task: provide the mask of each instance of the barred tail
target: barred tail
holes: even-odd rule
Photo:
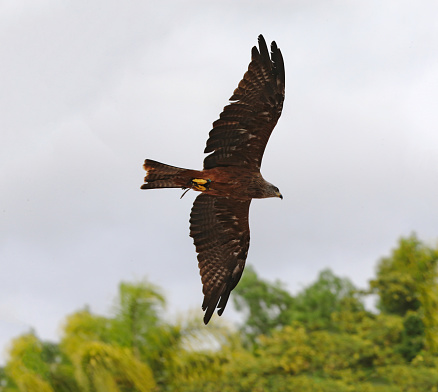
[[[141,189],[170,188],[180,188],[185,186],[190,180],[186,173],[191,172],[191,170],[184,169],[164,164],[147,158],[143,166],[146,171],[145,184],[141,185]]]

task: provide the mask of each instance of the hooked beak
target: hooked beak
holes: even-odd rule
[[[283,197],[281,193],[279,192],[275,193],[277,194],[277,198],[278,197],[281,199],[283,199]]]

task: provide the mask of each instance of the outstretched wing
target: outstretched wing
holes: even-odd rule
[[[255,47],[252,48],[252,58],[247,71],[229,101],[235,101],[225,107],[218,120],[213,123],[213,128],[210,132],[204,153],[210,153],[204,160],[204,170],[219,166],[245,166],[260,169],[263,154],[269,138],[281,114],[284,99],[285,83],[285,73],[282,55],[275,42],[271,43],[271,58],[266,43],[262,35],[258,36],[259,50]]]
[[[249,230],[248,217],[250,200],[239,200],[213,196],[205,194],[201,194],[196,198],[191,212],[190,225],[190,236],[194,239],[203,287],[204,300],[201,308],[206,312],[204,316],[204,324],[208,323],[216,307],[220,308],[217,314],[222,315],[230,294],[239,281],[244,268],[249,246]]]

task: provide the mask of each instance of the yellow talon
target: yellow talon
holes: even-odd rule
[[[192,186],[195,189],[203,192],[209,190],[209,186],[211,182],[211,180],[210,179],[204,180],[206,179],[196,179],[196,178],[191,180]]]
[[[197,185],[203,185],[207,183],[208,182],[210,182],[210,180],[198,179],[194,179],[193,178],[192,183],[195,183]]]

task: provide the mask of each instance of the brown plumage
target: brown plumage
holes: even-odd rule
[[[264,39],[261,34],[258,38],[259,48],[253,47],[251,61],[247,71],[230,99],[231,103],[225,107],[218,120],[214,122],[204,152],[209,154],[204,160],[204,167],[201,171],[178,168],[147,159],[143,165],[147,173],[142,189],[167,188],[193,189],[203,193],[195,199],[190,218],[190,235],[195,243],[203,288],[204,300],[201,308],[205,311],[204,322],[208,323],[216,307],[220,316],[223,312],[230,294],[240,280],[244,268],[249,246],[249,232],[248,215],[251,198],[282,197],[278,188],[263,179],[260,173],[261,162],[267,142],[281,114],[284,99],[285,75],[282,55],[275,42],[271,43],[271,57]]]

